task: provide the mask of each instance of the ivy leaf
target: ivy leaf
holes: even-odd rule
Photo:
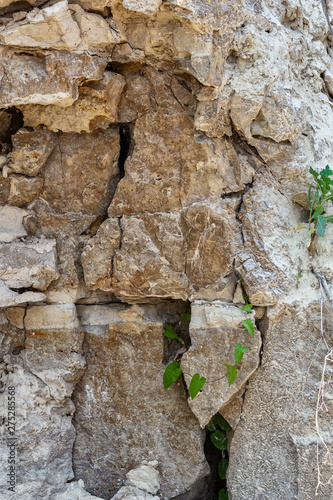
[[[252,308],[253,308],[252,304],[247,304],[240,309],[243,311],[248,312],[252,312]]]
[[[220,428],[228,432],[232,430],[231,426],[229,424],[225,418],[219,413],[217,413],[213,418],[212,420],[214,424],[218,425]]]
[[[220,450],[226,450],[227,448],[227,438],[224,432],[219,430],[217,431],[216,431],[210,435],[211,442],[215,445],[214,446]]]
[[[183,322],[190,321],[191,317],[191,312],[186,312],[188,313],[182,313],[181,316],[181,322]]]
[[[248,332],[251,336],[252,338],[254,335],[254,326],[251,320],[252,319],[247,319],[242,321],[242,325],[246,328]]]
[[[191,380],[189,387],[189,391],[191,399],[193,400],[197,395],[205,383],[207,378],[203,377],[200,378],[200,377],[199,373],[195,373],[197,374],[194,374]]]
[[[243,347],[239,342],[236,346],[234,355],[237,366],[241,361],[243,357],[243,354],[248,351],[248,347]]]
[[[318,235],[322,237],[323,237],[325,233],[326,225],[327,220],[321,215],[319,215],[317,219],[317,226],[316,230]]]
[[[236,367],[235,366],[231,366],[227,364],[225,364],[225,365],[227,369],[228,380],[229,388],[231,385],[235,380],[237,376],[238,371]]]
[[[180,361],[174,361],[168,365],[165,370],[163,377],[163,382],[164,388],[165,390],[169,388],[178,378],[181,375],[182,371],[180,367]]]
[[[180,341],[180,339],[169,325],[166,324],[165,326],[165,330],[164,335],[169,338],[178,339],[176,340]]]
[[[226,479],[226,475],[228,466],[228,459],[225,459],[225,458],[221,460],[218,465],[218,473],[221,480],[225,480]]]
[[[219,500],[229,500],[228,493],[226,489],[223,488],[219,490]]]
[[[213,422],[213,419],[205,426],[206,430],[211,431],[209,432],[213,432],[217,429],[216,428]]]

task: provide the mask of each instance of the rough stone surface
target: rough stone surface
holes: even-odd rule
[[[93,57],[86,53],[80,54],[59,52],[43,53],[39,55],[27,53],[18,53],[13,49],[5,49],[0,47],[0,70],[1,84],[0,105],[4,107],[17,106],[29,104],[40,104],[45,105],[54,104],[64,106],[70,106],[78,97],[78,88],[80,83],[85,80],[98,80],[102,78],[106,63],[102,57]]]
[[[0,208],[0,243],[9,243],[19,238],[28,235],[23,225],[23,218],[29,213],[24,210],[6,205]]]
[[[247,330],[242,326],[242,322],[249,316],[236,307],[219,301],[209,302],[199,301],[193,303],[191,310],[190,334],[192,344],[188,351],[184,354],[181,364],[187,386],[189,385],[193,375],[197,373],[206,378],[206,382],[201,391],[192,401],[189,397],[189,405],[204,429],[213,416],[220,411],[223,413],[223,409],[244,385],[259,365],[259,354],[261,346],[261,339],[259,331],[254,327],[254,335],[252,339]],[[235,365],[234,351],[237,343],[248,348],[238,368],[238,372],[235,382],[229,387],[225,363]]]
[[[10,166],[11,170],[19,174],[22,174],[30,176],[35,176],[38,174],[55,147],[55,138],[49,131],[45,130],[28,131],[27,129],[21,129],[12,137],[13,147],[13,151],[11,154],[11,161]]]
[[[25,126],[36,127],[41,124],[45,126],[50,130],[68,132],[90,132],[99,128],[107,128],[109,124],[117,121],[118,115],[118,105],[125,82],[121,75],[115,74],[111,72],[105,72],[102,80],[90,82],[82,85],[79,89],[79,96],[72,107],[29,105],[21,108],[24,114],[24,120]]]
[[[24,242],[17,242],[10,244],[0,244],[0,279],[10,288],[16,289],[32,287],[41,290],[45,290],[50,284],[54,280],[59,276],[56,265],[56,244],[55,240],[39,239],[32,237]]]
[[[65,307],[51,306],[41,306],[28,308],[24,321],[26,330],[26,335],[24,343],[25,348],[17,355],[8,354],[2,363],[1,382],[7,387],[16,386],[16,416],[17,422],[16,435],[25,446],[19,445],[20,466],[17,470],[17,478],[16,493],[19,498],[55,498],[58,492],[66,489],[66,481],[73,479],[72,462],[72,449],[75,432],[71,421],[75,407],[70,399],[74,386],[81,376],[84,366],[84,359],[81,354],[82,338],[74,306]],[[3,464],[7,455],[5,436],[7,432],[2,425],[0,456]],[[8,492],[5,479],[6,469],[1,467],[1,495],[4,499]],[[1,393],[1,411],[4,419],[8,395],[6,391]],[[48,321],[52,317],[52,324]]]
[[[131,486],[123,486],[112,498],[112,500],[157,500],[161,497],[153,495],[152,495],[143,491],[138,488]]]
[[[204,424],[217,412],[221,412],[233,428],[228,435],[229,464],[227,483],[231,500],[265,499],[329,500],[333,447],[330,366],[326,370],[325,412],[320,411],[318,423],[329,454],[318,448],[322,483],[317,489],[316,427],[315,410],[325,351],[323,340],[319,347],[321,294],[333,289],[332,224],[328,222],[324,238],[317,236],[314,256],[305,247],[307,229],[297,227],[308,223],[309,166],[319,171],[332,162],[333,84],[333,49],[323,3],[332,17],[332,1],[308,0],[85,0],[0,1],[0,347],[1,409],[5,408],[8,384],[17,386],[17,430],[19,440],[15,500],[67,500],[95,498],[206,500],[213,500],[213,472],[210,476],[203,452]],[[181,358],[186,386],[195,371],[208,378],[199,395],[188,402],[182,378],[165,392],[161,381],[166,363]],[[125,483],[127,474],[148,465],[156,459],[161,489],[147,493],[137,477],[134,486]],[[5,445],[7,414],[0,413],[0,497],[6,497],[7,449]],[[227,386],[225,363],[232,364],[236,343],[248,346],[234,384]],[[332,348],[330,301],[323,306],[326,349]],[[181,332],[186,347],[181,349],[178,341],[162,337],[165,322]],[[250,318],[256,326],[253,340],[241,324],[242,318]],[[178,314],[193,311],[189,330]],[[248,300],[255,306],[249,315],[239,310]],[[84,324],[85,342],[78,323],[77,310]]]
[[[77,408],[75,423],[77,434],[74,449],[74,466],[77,476],[82,477],[89,492],[108,498],[123,485],[126,473],[146,460],[157,460],[159,464],[162,498],[168,498],[187,493],[184,498],[196,498],[195,491],[190,490],[195,481],[202,482],[208,473],[208,468],[203,451],[204,434],[187,405],[183,384],[179,382],[167,391],[163,390],[163,322],[158,317],[158,309],[151,306],[115,307],[111,306],[78,306],[79,315],[86,333],[84,346],[87,362],[87,370],[75,393],[74,401]],[[101,316],[104,323],[104,331],[96,330],[92,333],[91,326],[101,325]],[[185,455],[191,458],[191,465],[183,459]],[[96,313],[97,325],[93,320]],[[89,324],[85,326],[87,316]],[[122,425],[125,418],[127,425]]]
[[[230,464],[228,481],[231,496],[243,500],[260,495],[264,498],[303,498],[307,500],[314,497],[317,481],[317,475],[313,470],[316,466],[316,457],[317,437],[315,426],[315,411],[325,349],[323,341],[315,353],[314,352],[320,338],[320,308],[314,304],[306,310],[301,306],[295,306],[275,308],[268,316],[268,329],[265,333],[265,347],[261,366],[251,379],[247,390],[241,419],[231,443],[230,454]],[[320,430],[328,447],[332,447],[332,439],[329,428],[332,417],[332,406],[330,400],[332,393],[332,386],[328,383],[325,397],[327,407],[319,412],[319,422]],[[319,456],[323,483],[327,482],[332,473],[331,463],[325,459],[325,451],[323,446],[319,444]],[[329,484],[323,484],[319,489],[319,498],[331,498],[331,488]],[[288,477],[288,481],[281,481],[276,478]],[[330,322],[331,314],[326,315],[326,321]]]
[[[159,472],[155,468],[150,465],[143,465],[139,467],[130,471],[126,475],[128,485],[136,487],[148,493],[154,494],[157,493],[160,488],[159,476]],[[156,467],[158,464],[156,461]]]

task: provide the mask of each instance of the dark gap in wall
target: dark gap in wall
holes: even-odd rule
[[[227,450],[220,450],[215,447],[211,441],[209,432],[206,432],[206,438],[204,448],[206,459],[211,469],[211,473],[207,479],[207,500],[219,500],[219,492],[222,488],[227,489],[226,480],[221,480],[218,473],[218,465],[222,458],[228,459],[228,454]]]
[[[132,139],[133,125],[126,123],[125,124],[121,124],[119,129],[120,133],[120,151],[118,163],[119,167],[119,175],[121,180],[125,175],[125,163],[128,157],[133,149]]]
[[[11,120],[9,126],[4,130],[2,132],[0,136],[0,142],[3,143],[3,153],[7,153],[11,151],[12,145],[11,136],[17,132],[21,128],[22,128],[24,123],[23,114],[20,110],[15,107],[11,107],[4,110],[10,116]]]
[[[184,342],[187,349],[191,346],[191,339],[189,333],[189,321],[181,321],[181,315],[191,311],[191,306],[190,302],[175,301],[179,304],[178,314],[170,317],[168,321],[167,317],[165,323],[169,325],[173,330]],[[163,363],[166,365],[181,357],[179,353],[183,346],[175,339],[168,338],[164,336],[164,352]]]

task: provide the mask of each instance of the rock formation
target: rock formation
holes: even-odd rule
[[[308,189],[313,180],[308,167],[318,171],[333,163],[333,50],[329,21],[333,15],[333,0],[71,0],[27,1],[0,0],[0,500],[148,499],[211,500],[217,498],[208,457],[205,427],[216,414],[222,414],[233,430],[228,432],[228,488],[229,500],[327,500],[332,497],[333,458],[332,347],[333,226],[327,225],[325,237],[317,237],[314,256],[305,248],[306,230],[296,228],[309,220]],[[169,361],[179,360],[182,375],[168,390],[163,389],[163,373]],[[247,346],[234,383],[229,382],[226,365],[233,365],[235,345]],[[196,398],[190,398],[190,383],[195,372],[207,379]],[[166,323],[181,332],[183,346],[164,336]],[[189,326],[180,318],[192,311]],[[241,310],[246,302],[254,305],[252,310]]]

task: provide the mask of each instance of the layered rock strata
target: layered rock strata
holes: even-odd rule
[[[309,166],[319,171],[332,161],[333,87],[333,56],[329,21],[333,13],[330,1],[300,0],[76,0],[17,2],[0,0],[0,402],[0,498],[13,494],[17,500],[146,499],[213,500],[210,471],[204,452],[205,426],[218,411],[230,422],[227,483],[230,500],[274,499],[325,500],[331,497],[332,459],[331,357],[327,355],[333,341],[330,334],[333,230],[328,224],[324,238],[317,238],[314,257],[305,249],[306,229],[295,229],[308,221]],[[15,491],[8,490],[9,399],[15,386]],[[168,362],[180,358],[183,375],[165,392],[162,375]],[[233,384],[228,385],[226,366],[234,363],[234,350],[237,343],[247,347]],[[187,349],[164,337],[165,323],[181,330]],[[195,372],[208,379],[193,401],[187,390]],[[179,318],[191,309],[189,331]],[[246,319],[254,326],[252,338],[242,324]],[[241,311],[246,301],[254,305],[252,312]]]

